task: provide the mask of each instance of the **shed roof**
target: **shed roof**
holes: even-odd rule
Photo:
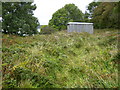
[[[69,22],[68,25],[71,24],[75,24],[73,25],[78,24],[92,24],[94,23],[90,23],[80,22]]]

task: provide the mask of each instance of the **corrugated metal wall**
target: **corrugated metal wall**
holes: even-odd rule
[[[93,34],[93,24],[68,24],[67,27],[67,31],[70,32],[87,32],[91,34]]]

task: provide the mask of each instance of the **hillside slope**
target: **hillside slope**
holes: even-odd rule
[[[3,35],[2,42],[3,40],[2,48],[2,52],[3,52],[2,56],[3,82],[3,87],[14,88],[93,88],[91,87],[98,88],[114,88],[118,87],[118,60],[119,56],[117,50],[117,36],[118,38],[117,30],[96,30],[94,34],[92,35],[91,35],[87,33],[68,33],[64,31],[53,33],[55,34],[43,35],[38,35],[25,37],[21,37],[12,35]]]

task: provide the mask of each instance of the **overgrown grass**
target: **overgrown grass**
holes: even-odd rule
[[[3,88],[117,88],[118,86],[118,64],[119,55],[117,48],[117,41],[118,35],[117,30],[109,30],[105,29],[107,30],[95,30],[95,33],[91,35],[92,34],[84,33],[68,33],[65,31],[57,32],[53,34],[45,35],[39,35],[24,37],[15,36],[11,35],[5,35],[3,34],[2,54],[3,80]]]

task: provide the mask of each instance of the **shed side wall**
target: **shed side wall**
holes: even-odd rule
[[[93,33],[93,24],[69,24],[67,27],[67,31],[70,32],[87,32],[91,34]]]

